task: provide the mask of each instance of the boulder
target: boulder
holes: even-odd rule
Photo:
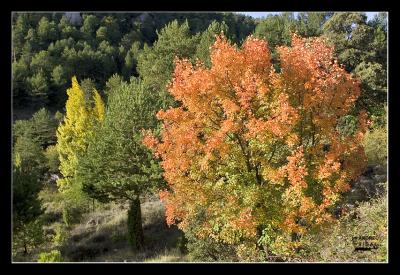
[[[380,165],[376,165],[372,167],[373,171],[373,174],[376,175],[386,175],[387,173],[387,167]]]
[[[381,175],[374,175],[373,177],[376,183],[383,183],[387,181],[387,175],[385,174]]]
[[[90,219],[87,223],[87,225],[91,226],[95,226],[97,223],[98,222],[94,219]]]
[[[344,198],[341,205],[354,205],[359,202],[367,201],[372,198],[383,194],[385,189],[381,183],[387,182],[386,168],[380,165],[368,165],[365,170],[359,178],[350,183],[351,188],[349,192],[345,194]]]

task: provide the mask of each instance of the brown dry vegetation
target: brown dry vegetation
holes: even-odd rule
[[[145,249],[136,252],[132,250],[127,240],[127,213],[128,205],[120,205],[113,203],[102,205],[96,205],[95,211],[85,214],[81,217],[80,222],[67,228],[63,225],[62,218],[62,210],[57,200],[58,194],[52,187],[48,187],[40,193],[46,210],[44,216],[45,224],[44,228],[46,235],[48,241],[28,255],[24,256],[20,255],[14,258],[14,261],[37,261],[38,255],[42,252],[56,249],[60,251],[64,261],[71,262],[154,262],[187,261],[187,256],[182,253],[179,248],[179,244],[182,234],[175,226],[168,227],[165,222],[164,211],[164,205],[158,198],[152,197],[144,198],[141,206],[143,219],[143,228],[145,236]],[[53,241],[59,227],[64,228],[65,239],[63,243],[57,244]]]

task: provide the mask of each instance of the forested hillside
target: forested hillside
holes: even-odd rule
[[[187,45],[188,49],[200,43],[201,35],[213,21],[224,22],[230,29],[229,35],[236,41],[241,41],[254,30],[255,24],[251,18],[232,14],[163,14],[157,13],[81,14],[81,20],[76,20],[72,22],[64,14],[16,13],[13,18],[13,88],[14,106],[23,108],[29,106],[62,108],[66,99],[65,91],[68,86],[73,75],[77,76],[82,82],[84,87],[94,86],[103,89],[107,81],[113,74],[117,74],[127,80],[132,76],[138,76],[138,68],[139,55],[143,52],[157,40],[157,33],[167,24],[175,20],[180,24],[188,23],[179,29],[177,25],[171,26],[169,35],[178,35],[176,39],[193,36],[192,46]],[[185,54],[194,55],[195,48]],[[173,48],[179,45],[165,45]],[[175,49],[176,53],[184,49]],[[144,61],[146,56],[139,60]]]
[[[13,167],[13,261],[245,261],[387,261],[387,231],[386,170],[387,164],[387,14],[380,13],[370,20],[361,12],[287,12],[258,19],[234,13],[13,13],[12,26]],[[356,239],[373,236],[373,247],[357,252]]]

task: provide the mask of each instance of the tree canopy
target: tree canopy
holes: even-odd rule
[[[178,107],[159,111],[157,116],[163,123],[161,141],[148,134],[143,143],[155,150],[155,155],[160,157],[169,189],[161,192],[160,196],[166,203],[167,224],[177,224],[183,231],[196,222],[195,235],[199,238],[210,238],[216,242],[231,244],[244,244],[246,249],[255,248],[263,234],[268,234],[268,247],[275,253],[289,253],[300,244],[295,240],[285,237],[294,234],[303,234],[334,219],[331,211],[341,194],[349,189],[349,182],[360,174],[365,164],[365,158],[361,142],[366,125],[365,113],[360,114],[358,132],[352,136],[342,136],[336,126],[339,118],[348,113],[360,94],[359,83],[333,59],[333,49],[317,38],[307,40],[294,35],[290,47],[282,46],[277,49],[281,63],[281,72],[277,72],[272,68],[270,51],[265,41],[250,36],[239,49],[232,45],[224,38],[218,38],[212,48],[210,70],[200,65],[193,66],[187,59],[177,60],[169,92],[182,105]]]

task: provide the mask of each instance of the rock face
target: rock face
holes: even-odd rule
[[[145,21],[149,14],[145,12],[146,13],[142,13],[138,18],[142,23]]]
[[[66,12],[65,15],[67,17],[71,24],[78,25],[80,25],[82,22],[82,18],[80,12]]]
[[[90,219],[87,223],[88,226],[93,226],[101,224],[101,221],[98,219]]]
[[[350,192],[346,193],[342,201],[335,212],[338,214],[343,207],[349,208],[353,208],[357,203],[367,201],[374,197],[381,195],[384,195],[385,189],[383,183],[387,182],[387,172],[386,167],[379,165],[369,165],[361,176],[356,180],[350,183],[351,187]]]
[[[44,182],[47,187],[49,187],[54,191],[58,189],[57,186],[57,180],[61,177],[57,174],[51,173],[46,173],[45,175]]]

